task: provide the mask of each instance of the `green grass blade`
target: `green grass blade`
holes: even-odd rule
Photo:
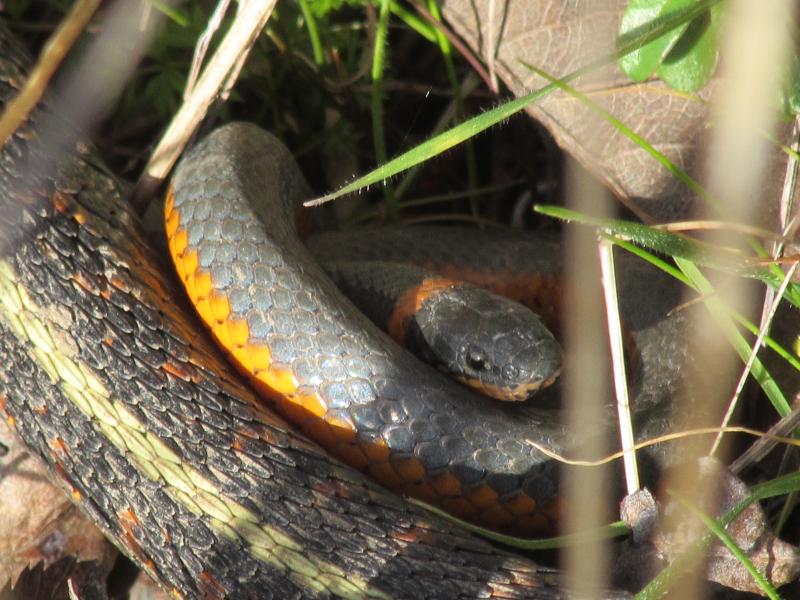
[[[792,366],[796,370],[800,371],[800,361],[794,354],[787,350],[774,339],[767,334],[764,338],[764,343]],[[732,316],[739,324],[747,329],[751,333],[757,336],[759,333],[759,329],[755,324],[738,312],[732,311]]]
[[[375,34],[374,49],[371,73],[372,77],[371,110],[374,148],[377,162],[381,164],[385,163],[387,158],[383,116],[383,84],[385,64],[385,55],[387,43],[389,18],[390,14],[390,0],[379,0],[379,15]],[[391,218],[395,220],[397,213],[397,205],[391,187],[385,186],[385,197]]]
[[[740,358],[746,364],[750,356],[751,346],[738,330],[732,321],[727,308],[716,293],[713,287],[692,262],[679,258],[675,258],[676,263],[683,273],[689,278],[693,285],[703,296],[703,300],[712,316],[717,322]],[[756,358],[752,365],[751,374],[759,384],[778,413],[782,417],[791,412],[791,408],[782,391],[769,373],[761,360]]]
[[[719,201],[706,191],[704,187],[642,137],[621,121],[573,87],[536,67],[523,63],[532,70],[578,100],[608,122],[629,139],[635,143],[649,154],[688,188],[720,214],[726,213]],[[760,279],[768,282],[775,290],[783,278],[783,272],[777,264],[772,264],[768,267],[773,276],[767,276],[765,272],[761,271],[761,276],[755,275]],[[800,306],[800,286],[794,285],[789,286],[785,297],[796,306]],[[747,242],[760,257],[765,258],[770,256],[757,240],[752,239]],[[768,136],[775,144],[780,145],[774,138]]]
[[[675,498],[703,523],[728,549],[745,568],[750,574],[766,596],[774,600],[781,600],[776,589],[758,570],[749,558],[729,535],[722,524],[702,510],[686,496],[673,490],[668,494]]]
[[[450,42],[444,34],[437,29],[437,41],[444,60],[448,79],[452,91],[456,109],[456,119],[460,121],[464,118],[465,112],[461,86],[457,76],[452,54],[452,48]],[[466,140],[465,155],[467,165],[467,184],[470,191],[470,205],[472,214],[478,216],[478,196],[472,192],[478,185],[477,159],[474,145],[471,140]],[[442,20],[441,14],[437,0],[428,0],[428,9],[434,19],[438,21]],[[406,178],[403,182],[406,186],[411,182]]]
[[[437,30],[426,21],[415,14],[405,9],[402,5],[395,1],[390,2],[390,9],[392,13],[406,24],[411,29],[431,43],[437,43]]]
[[[728,309],[717,295],[711,285],[698,269],[695,262],[741,275],[758,278],[776,287],[780,285],[769,270],[743,265],[727,256],[712,251],[709,247],[682,236],[636,223],[618,220],[593,218],[562,207],[548,206],[535,206],[535,211],[549,216],[596,227],[615,236],[622,236],[656,251],[673,257],[678,267],[694,289],[702,295],[704,302],[737,353],[746,364],[750,354],[750,345],[737,329],[730,316]],[[788,414],[790,407],[782,391],[759,359],[754,360],[751,373],[781,416]]]
[[[553,86],[548,86],[530,94],[499,106],[477,117],[472,118],[442,134],[423,143],[336,191],[305,203],[305,206],[316,206],[344,195],[386,180],[391,177],[423,162],[461,143],[518,112],[532,102],[545,96],[553,90]]]
[[[740,508],[738,504],[736,509],[740,512],[755,500],[763,500],[784,495],[795,492],[800,492],[800,472],[794,472],[763,483],[752,486],[751,491],[751,498]]]
[[[572,221],[596,227],[607,234],[617,237],[621,237],[662,254],[685,259],[704,266],[763,281],[777,289],[781,282],[771,270],[752,264],[744,257],[738,257],[730,253],[672,232],[629,221],[593,218],[559,206],[536,205],[533,210],[547,216],[567,221]]]
[[[614,236],[602,234],[614,243],[629,252],[639,257],[672,276],[685,285],[692,287],[690,280],[678,269],[661,258],[630,242]],[[794,368],[800,372],[800,360],[791,352],[787,350],[772,337],[766,335],[763,342]],[[731,315],[737,322],[755,336],[759,335],[759,328],[743,315],[731,309]]]
[[[709,194],[702,185],[657,149],[644,138],[584,94],[575,89],[562,79],[558,79],[549,73],[533,65],[523,62],[522,64],[560,89],[575,98],[611,124],[649,154],[669,172],[682,182],[692,191],[717,210],[723,212],[721,203]]]
[[[549,538],[532,539],[520,538],[495,532],[458,518],[437,507],[413,498],[408,498],[408,501],[421,507],[480,536],[508,546],[524,550],[544,550],[560,548],[572,545],[580,544],[622,536],[629,532],[627,527],[621,520],[591,531],[582,532],[574,534]]]
[[[711,207],[719,213],[724,215],[726,211],[718,200],[705,190],[703,186],[646,140],[618,119],[580,92],[565,82],[534,66],[523,63],[527,67],[532,70],[581,102],[612,125],[625,136],[638,145],[649,154],[669,172],[686,185],[688,189],[695,193]],[[782,278],[783,273],[778,265],[771,265],[772,276],[772,285],[779,285]],[[755,240],[748,240],[751,247],[761,256],[767,256],[766,250]],[[793,303],[797,305],[800,301],[800,295],[797,291],[797,286],[791,286],[788,293]],[[771,141],[780,146],[779,142],[768,136]]]
[[[386,180],[459,144],[498,123],[509,118],[530,104],[546,96],[559,87],[551,82],[542,88],[498,106],[484,114],[474,117],[402,154],[363,176],[346,185],[337,191],[306,202],[304,206],[315,206]],[[657,23],[639,28],[620,41],[617,50],[582,67],[563,77],[561,81],[568,82],[614,61],[672,29],[693,19],[722,0],[702,0],[683,10],[676,11]]]
[[[689,279],[678,269],[666,261],[635,244],[616,236],[610,235],[604,233],[603,235],[627,251],[639,257],[673,277],[685,285],[691,287]]]
[[[324,56],[323,45],[319,33],[315,18],[308,5],[308,0],[298,0],[306,25],[311,43],[315,63],[321,67],[324,63]]]
[[[177,9],[169,5],[169,3],[162,0],[148,0],[148,3],[154,7],[154,8],[182,27],[188,27],[190,22],[183,10]]]

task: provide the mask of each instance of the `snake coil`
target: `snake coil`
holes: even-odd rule
[[[55,478],[119,548],[178,598],[461,598],[488,597],[549,599],[567,597],[556,572],[499,549],[407,503],[325,453],[268,410],[221,359],[150,248],[136,217],[122,199],[121,184],[94,166],[93,158],[77,151],[60,156],[39,135],[41,122],[50,116],[46,105],[4,145],[0,168],[0,408],[25,443],[47,462]],[[487,409],[483,402],[402,358],[380,337],[366,339],[357,331],[372,331],[362,318],[334,304],[314,305],[339,296],[281,228],[271,242],[251,249],[260,262],[274,267],[271,278],[281,291],[267,295],[279,312],[268,322],[249,322],[246,313],[257,301],[228,293],[230,315],[248,322],[246,335],[232,327],[233,354],[255,362],[261,343],[269,352],[268,368],[247,370],[269,392],[290,390],[303,409],[285,408],[285,413],[307,431],[314,427],[304,419],[324,402],[323,428],[346,431],[327,444],[342,456],[358,451],[381,460],[402,476],[401,486],[437,487],[445,500],[458,484],[473,509],[489,513],[492,505],[533,520],[544,518],[556,494],[553,464],[517,440],[537,427],[557,448],[564,434],[557,425],[544,425],[545,414],[530,410],[534,425],[510,422],[519,411]],[[176,179],[173,206],[181,219],[188,213],[181,201],[183,187],[222,197],[286,184],[296,177],[291,166],[264,152],[264,134],[249,135],[222,152],[196,149]],[[220,322],[220,307],[201,281],[208,253],[224,253],[223,247],[199,243],[215,239],[213,226],[196,237],[190,224],[171,223],[172,245],[182,249],[184,279],[193,273],[196,297],[205,299],[214,322]],[[14,94],[28,63],[12,36],[0,26],[0,97],[4,103]],[[481,421],[471,429],[441,407],[453,407],[454,394],[467,398],[456,414],[473,413]],[[231,141],[249,127],[238,125],[215,135]],[[245,251],[238,250],[229,272],[244,266]],[[236,213],[225,212],[232,226],[249,229]],[[204,211],[222,207],[211,203],[192,214],[201,224]],[[291,221],[285,209],[271,218],[279,225]],[[211,277],[217,285],[226,274],[211,267]],[[323,372],[335,374],[331,384],[321,382]],[[316,324],[311,331],[296,311]],[[367,427],[366,433],[351,431],[354,424]],[[252,171],[247,178],[238,178],[239,169]],[[605,597],[626,597],[612,590]]]

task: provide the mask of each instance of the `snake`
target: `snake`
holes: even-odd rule
[[[437,503],[456,514],[497,525],[546,529],[559,516],[560,502],[556,462],[521,441],[530,436],[558,450],[566,450],[569,438],[554,409],[494,403],[447,381],[398,350],[344,299],[291,232],[291,202],[271,210],[271,234],[254,220],[250,205],[217,205],[217,199],[261,198],[265,190],[297,196],[299,173],[253,125],[228,126],[191,150],[173,179],[167,228],[180,277],[198,306],[192,308],[124,198],[125,186],[105,169],[84,143],[55,148],[40,136],[41,124],[58,117],[45,102],[2,147],[0,170],[0,411],[29,449],[42,458],[61,487],[125,554],[175,598],[569,598],[558,572],[477,538],[458,525],[408,502],[366,476],[366,472],[387,486]],[[240,268],[251,250],[257,259],[252,270],[270,264],[272,321],[247,321],[249,311],[267,300],[239,295],[240,288],[260,285],[206,263],[208,253],[226,253],[203,212],[218,207],[236,228],[256,231],[260,246],[237,245],[231,265]],[[9,32],[0,27],[0,98],[5,105],[23,80],[29,61]],[[229,340],[237,368],[231,367],[193,313],[210,323],[215,338]],[[655,326],[668,345],[676,330],[665,320]],[[188,209],[183,203],[188,194],[200,198],[202,208]],[[678,372],[653,357],[652,372]],[[313,331],[296,314],[317,315]],[[649,363],[647,331],[641,340],[646,368]],[[601,597],[626,598],[627,593],[608,589]],[[670,354],[662,345],[651,356]]]
[[[465,282],[463,277],[451,278],[408,261],[408,256],[393,260],[370,253],[344,260],[331,258],[337,254],[324,252],[322,265],[326,272],[351,302],[399,344],[416,356],[461,383],[500,401],[524,401],[553,384],[560,374],[562,350],[556,338],[537,313],[520,303],[481,287]],[[438,238],[421,236],[414,241],[418,245],[438,245]],[[469,229],[460,232],[468,237]],[[382,232],[390,236],[391,230]]]

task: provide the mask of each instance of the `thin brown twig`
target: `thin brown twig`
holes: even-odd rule
[[[192,62],[186,84],[184,94],[184,99],[188,98],[192,93],[212,38],[221,26],[222,21],[230,3],[230,0],[221,0],[217,5],[210,18],[205,29],[198,40],[194,50]]]
[[[669,310],[667,314],[671,316],[677,313],[688,309],[698,304],[705,302],[713,297],[718,295],[716,291],[712,293],[701,293],[698,291],[698,296],[688,299]]]
[[[782,237],[773,243],[770,255],[777,261],[785,260],[786,240],[794,239],[798,222],[798,215],[794,208],[794,200],[798,174],[797,152],[800,147],[800,122],[795,115],[791,133],[791,143],[788,149],[784,181],[779,206],[779,212]],[[774,444],[760,440],[748,449],[732,467],[743,467],[755,457],[761,457],[771,450]],[[762,322],[768,321],[774,313],[774,307],[781,301],[782,293],[778,295],[769,285],[765,287],[762,309]],[[775,525],[776,532],[780,532],[797,500],[797,492],[792,492],[786,497]],[[779,464],[779,472],[784,472],[787,466],[794,459],[790,448],[785,448]],[[770,430],[776,429],[779,425],[793,421],[795,426],[781,433],[789,434],[795,430],[797,420],[791,418],[799,412],[795,409]]]
[[[37,62],[19,94],[7,104],[0,120],[0,147],[4,146],[7,141],[28,117],[45,92],[52,77],[98,8],[101,0],[78,0],[46,43]]]
[[[160,140],[133,192],[131,202],[138,211],[142,212],[147,202],[166,177],[210,107],[223,89],[231,84],[231,73],[236,72],[266,23],[277,0],[256,1],[252,0],[242,6],[219,47],[209,60],[190,97],[185,100]]]
[[[722,421],[722,426],[726,427],[732,418],[745,384],[750,373],[777,311],[780,302],[800,262],[795,262],[786,273],[779,289],[776,294],[775,299],[771,304],[769,311],[762,320],[757,338],[751,349],[750,354],[741,375]],[[720,432],[716,437],[709,453],[711,455],[715,455],[722,441],[724,432]]]
[[[794,409],[793,411],[781,419],[768,430],[765,435],[755,442],[734,461],[730,464],[729,468],[732,473],[737,474],[741,473],[747,467],[762,459],[773,450],[775,446],[788,436],[793,431],[800,425],[800,409]]]
[[[722,433],[739,433],[770,440],[792,446],[800,447],[800,440],[793,438],[772,434],[752,428],[740,426],[727,426],[725,427],[708,427],[689,429],[677,432],[660,435],[637,443],[631,448],[627,452],[635,452],[656,445],[685,438]],[[526,443],[548,457],[567,465],[586,467],[597,467],[610,463],[623,457],[626,451],[620,450],[595,460],[571,459],[549,448],[530,439],[525,439]]]
[[[798,257],[784,257],[785,241],[791,238],[790,232],[796,222],[796,216],[790,218],[798,165],[794,157],[798,146],[798,122],[796,118],[792,130],[792,139],[791,148],[795,153],[787,152],[788,157],[779,207],[781,235],[772,238],[773,244],[770,257],[760,261],[767,264],[780,264],[791,262],[791,267],[785,275],[781,287],[777,291],[767,285],[761,310],[761,323],[758,337],[751,350],[747,363],[738,383],[722,422],[722,426],[728,423],[746,378],[773,320],[779,303],[797,267]],[[762,458],[778,443],[766,438],[757,441],[730,466],[732,472],[739,472],[753,462]],[[769,429],[768,434],[789,434],[796,426],[799,418],[798,411],[794,410]],[[721,440],[721,433],[716,436],[711,452],[715,453]]]
[[[797,117],[793,121],[791,151],[786,155],[788,156],[784,180],[784,184],[780,201],[780,218],[783,235],[783,239],[790,239],[785,236],[790,235],[792,228],[797,221],[797,215],[792,216],[794,205],[794,198],[798,173],[798,162],[796,158],[798,151],[800,151],[800,122]],[[777,244],[773,254],[778,257],[783,251],[782,244]]]

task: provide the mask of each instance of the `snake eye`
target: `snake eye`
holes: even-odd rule
[[[472,369],[476,370],[483,370],[486,366],[487,361],[487,357],[485,353],[481,350],[477,348],[470,348],[466,358],[467,359],[467,363]]]

